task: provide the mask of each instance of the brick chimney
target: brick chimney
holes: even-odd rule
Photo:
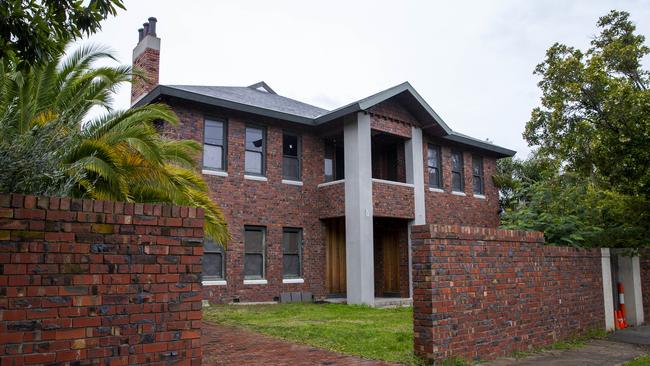
[[[147,23],[143,23],[143,28],[138,29],[139,36],[138,43],[134,49],[132,63],[133,67],[144,74],[145,79],[135,76],[131,86],[131,103],[133,104],[156,87],[159,81],[160,45],[161,39],[156,36],[156,25],[157,19],[154,17],[149,17]]]

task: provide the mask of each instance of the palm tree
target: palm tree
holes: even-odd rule
[[[115,59],[107,49],[95,46],[85,46],[77,49],[68,56],[60,55],[56,60],[32,67],[27,71],[17,70],[11,60],[0,62],[0,164],[0,191],[47,195],[59,195],[131,202],[166,203],[199,207],[205,210],[205,234],[221,243],[227,243],[228,235],[225,220],[219,208],[209,197],[208,188],[196,168],[197,160],[202,145],[190,140],[174,140],[163,138],[155,127],[158,122],[178,124],[178,118],[167,105],[154,104],[127,110],[113,110],[111,106],[117,88],[130,80],[134,72],[127,66],[105,67],[93,67],[98,60]],[[92,109],[100,107],[106,111],[103,115],[85,121]]]

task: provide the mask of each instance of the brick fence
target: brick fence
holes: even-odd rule
[[[12,195],[0,195],[0,365],[66,364],[77,365],[134,365],[139,364],[162,365],[200,365],[201,286],[200,282],[203,228],[203,211],[194,208],[59,198]]]
[[[414,313],[415,352],[422,357],[438,360],[454,357],[469,359],[489,359],[550,344],[563,338],[594,328],[604,329],[604,310],[600,251],[548,246],[544,246],[543,233],[454,226],[423,225],[413,227]]]

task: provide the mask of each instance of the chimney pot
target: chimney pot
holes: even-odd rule
[[[157,19],[154,17],[150,17],[148,18],[149,24],[149,34],[150,34],[155,37],[156,35],[156,25]]]
[[[143,32],[145,37],[149,34],[149,23],[144,23],[143,26],[143,30],[144,28]]]
[[[139,29],[138,30],[139,40],[138,42],[142,41],[142,40],[144,37],[144,30],[145,29],[141,28]]]

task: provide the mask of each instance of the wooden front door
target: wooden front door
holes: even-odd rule
[[[346,296],[346,266],[345,233],[345,218],[330,219],[326,223],[326,288],[329,294],[342,296]]]
[[[387,228],[380,231],[380,235],[379,242],[382,247],[383,259],[383,290],[384,296],[399,296],[400,292],[399,275],[399,261],[400,257],[398,235],[397,231],[393,228]]]

